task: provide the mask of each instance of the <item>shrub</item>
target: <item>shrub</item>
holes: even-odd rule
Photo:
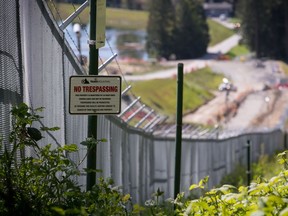
[[[42,138],[41,131],[56,130],[59,128],[51,128],[43,127],[39,130],[32,127],[33,121],[38,121],[41,117],[36,113],[42,109],[31,110],[26,104],[21,104],[17,107],[14,107],[11,112],[14,120],[13,125],[13,129],[10,136],[10,146],[2,146],[4,152],[0,157],[0,215],[26,215],[108,215],[125,215],[127,211],[125,205],[129,204],[130,200],[129,194],[125,195],[120,192],[118,188],[113,188],[113,180],[100,178],[91,191],[82,191],[80,185],[72,179],[80,175],[77,164],[65,156],[72,152],[76,152],[78,149],[76,144],[66,145],[55,148],[50,144],[40,148],[36,142]],[[35,157],[25,157],[24,152],[26,147],[30,147],[34,152]]]
[[[241,186],[238,188],[232,185],[225,184],[219,187],[206,192],[205,187],[208,181],[208,177],[201,180],[198,184],[194,184],[190,186],[190,191],[198,190],[204,194],[196,199],[184,199],[185,194],[183,193],[179,194],[175,200],[169,198],[166,202],[173,204],[175,210],[166,214],[168,209],[162,209],[153,215],[195,215],[199,216],[221,215],[277,215],[285,216],[288,215],[288,189],[287,185],[288,175],[288,169],[287,171],[288,163],[287,157],[288,155],[288,150],[278,154],[278,162],[284,166],[283,170],[277,175],[268,180],[263,178],[259,178],[247,187]],[[153,209],[157,209],[155,205]]]

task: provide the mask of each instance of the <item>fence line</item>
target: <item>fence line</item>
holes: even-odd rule
[[[116,183],[123,186],[124,191],[131,193],[132,197],[136,197],[137,201],[144,202],[154,192],[159,188],[165,191],[165,198],[173,197],[174,179],[175,151],[175,138],[166,138],[156,137],[143,131],[128,126],[115,117],[101,117],[99,123],[101,129],[98,131],[99,139],[104,135],[108,142],[100,144],[97,159],[97,164],[99,168],[104,170],[103,175],[115,177]],[[181,191],[187,191],[192,183],[198,183],[203,177],[210,176],[209,185],[210,188],[220,183],[223,176],[231,172],[237,164],[245,165],[247,160],[246,149],[248,139],[251,144],[251,161],[256,162],[260,156],[266,154],[271,155],[278,150],[284,149],[284,136],[282,130],[276,130],[263,133],[259,132],[243,134],[237,136],[224,139],[183,139],[182,147],[181,178]]]
[[[56,145],[55,139],[62,145],[72,143],[78,144],[80,149],[79,153],[71,154],[70,157],[76,162],[82,161],[86,154],[86,148],[79,143],[87,137],[87,116],[68,115],[69,93],[69,76],[77,74],[86,74],[64,38],[64,34],[59,28],[47,8],[45,1],[39,0],[31,0],[29,1],[21,1],[20,8],[21,37],[23,52],[24,84],[24,101],[34,108],[45,107],[42,123],[49,127],[58,126],[62,129],[52,134],[54,138],[46,134],[40,145],[45,145],[49,143]],[[159,188],[165,192],[165,198],[173,197],[175,153],[175,139],[170,137],[163,138],[155,136],[150,132],[146,132],[142,129],[135,128],[128,125],[121,119],[115,116],[98,116],[98,138],[104,138],[108,141],[99,144],[97,154],[97,168],[103,170],[102,176],[113,178],[116,185],[122,185],[124,193],[130,193],[134,201],[142,203],[146,200]],[[181,190],[186,192],[190,185],[198,182],[201,178],[210,175],[209,187],[217,185],[225,174],[231,172],[237,163],[245,164],[246,153],[245,148],[247,140],[251,141],[252,161],[256,161],[261,154],[271,154],[278,150],[283,150],[284,134],[279,130],[262,133],[249,133],[223,139],[183,139],[182,147]],[[0,98],[1,122],[0,132],[6,140],[10,129],[1,125],[10,123],[9,110]],[[4,75],[8,72],[6,68],[0,67],[0,94],[7,79]],[[78,178],[79,183],[84,185],[86,181],[85,175]],[[11,1],[0,0],[0,8]],[[0,54],[0,61],[9,62]],[[18,45],[14,43],[9,43],[10,49]],[[9,10],[5,10],[2,17],[5,17]],[[8,116],[5,121],[1,121],[3,116]],[[80,169],[86,166],[85,159]],[[11,96],[4,91],[5,98]]]

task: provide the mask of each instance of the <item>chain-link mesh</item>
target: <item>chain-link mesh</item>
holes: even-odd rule
[[[3,144],[8,148],[8,141],[9,133],[11,126],[11,117],[9,114],[12,106],[16,104],[21,102],[23,97],[22,70],[21,47],[20,34],[19,11],[19,4],[18,0],[0,0],[0,67],[0,136],[3,140]]]

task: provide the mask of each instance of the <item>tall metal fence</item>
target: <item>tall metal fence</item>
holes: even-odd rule
[[[51,134],[46,134],[40,145],[51,143],[56,146],[72,143],[79,144],[79,153],[70,156],[76,163],[86,158],[86,149],[78,143],[87,137],[87,116],[77,116],[68,114],[69,77],[76,74],[80,75],[85,73],[65,39],[64,32],[59,29],[57,24],[50,13],[45,2],[41,0],[20,1],[20,14],[17,10],[18,1],[8,1],[0,0],[0,27],[5,27],[5,31],[0,31],[0,104],[1,116],[0,133],[7,142],[11,123],[9,112],[12,105],[16,104],[23,100],[33,108],[46,107],[42,114],[43,119],[38,126],[42,124],[49,127],[60,126],[60,130]],[[97,168],[104,170],[100,175],[113,178],[116,185],[122,185],[124,193],[130,193],[135,202],[143,202],[150,198],[151,194],[159,188],[165,192],[165,198],[173,197],[175,153],[175,138],[161,138],[153,135],[153,133],[132,127],[116,116],[98,116],[98,138],[106,138],[107,142],[100,143],[97,148]],[[276,150],[283,150],[283,133],[279,130],[262,133],[248,133],[223,139],[183,139],[182,149],[181,186],[181,191],[187,191],[190,185],[198,182],[201,178],[210,175],[209,187],[218,184],[223,176],[232,171],[237,163],[245,164],[246,156],[245,146],[248,139],[252,144],[252,161],[256,161],[261,154],[272,154]],[[86,179],[84,171],[82,176],[78,178],[79,183],[85,185]],[[81,168],[86,166],[85,159]],[[19,22],[21,29],[21,34],[19,34]],[[10,33],[13,29],[17,29]]]
[[[173,197],[174,190],[175,156],[175,138],[160,138],[147,133],[125,125],[119,119],[112,117],[106,118],[102,118],[100,123],[101,127],[99,131],[100,136],[107,138],[108,142],[99,145],[97,159],[99,168],[103,169],[103,175],[113,177],[117,185],[122,185],[125,192],[131,193],[132,197],[138,201],[143,202],[151,196],[158,188],[165,192],[165,198]],[[211,188],[220,183],[223,176],[231,172],[238,164],[246,165],[247,157],[247,140],[251,145],[251,159],[254,163],[259,159],[260,155],[272,155],[276,150],[280,150],[284,148],[284,136],[282,130],[276,130],[268,132],[247,133],[223,139],[183,139],[182,144],[181,173],[181,191],[188,191],[190,185],[198,182],[207,175],[209,179],[208,187]]]
[[[9,114],[12,106],[22,101],[23,84],[22,77],[23,77],[22,70],[21,47],[20,29],[19,16],[19,5],[18,1],[10,1],[0,0],[0,25],[1,29],[0,34],[0,140],[3,139],[3,144],[9,149],[8,141],[8,137],[11,126],[11,117]],[[4,145],[2,149],[3,151]]]

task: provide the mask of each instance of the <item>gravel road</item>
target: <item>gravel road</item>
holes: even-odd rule
[[[125,80],[130,81],[156,79],[175,77],[177,73],[177,63],[184,63],[184,73],[207,66],[211,67],[213,71],[223,74],[237,87],[237,92],[230,92],[228,98],[224,92],[215,92],[215,98],[199,108],[198,110],[183,117],[183,123],[197,123],[207,125],[219,125],[225,129],[246,129],[258,127],[261,128],[283,127],[284,121],[288,116],[288,90],[277,90],[273,89],[267,90],[263,90],[265,86],[273,86],[283,75],[279,70],[277,62],[273,61],[265,61],[263,67],[256,67],[256,60],[244,61],[237,60],[231,61],[222,61],[212,60],[220,53],[224,53],[232,47],[236,45],[241,38],[238,34],[233,36],[213,47],[208,47],[208,54],[201,59],[178,61],[169,61],[166,63],[173,67],[172,69],[160,71],[154,73],[142,75],[125,75]]]
[[[256,67],[256,61],[250,61],[244,62],[236,61],[210,61],[210,67],[216,72],[224,74],[237,88],[237,92],[231,92],[227,99],[224,92],[215,92],[215,98],[205,105],[201,107],[195,112],[187,115],[183,118],[183,122],[188,123],[195,123],[215,125],[219,124],[226,129],[248,129],[254,127],[268,128],[275,127],[279,127],[283,125],[284,117],[286,117],[288,109],[288,90],[277,90],[273,89],[267,90],[262,90],[265,85],[273,86],[283,74],[277,71],[277,63],[272,61],[265,62],[265,67]],[[229,107],[230,113],[223,115],[224,111],[228,109]]]

